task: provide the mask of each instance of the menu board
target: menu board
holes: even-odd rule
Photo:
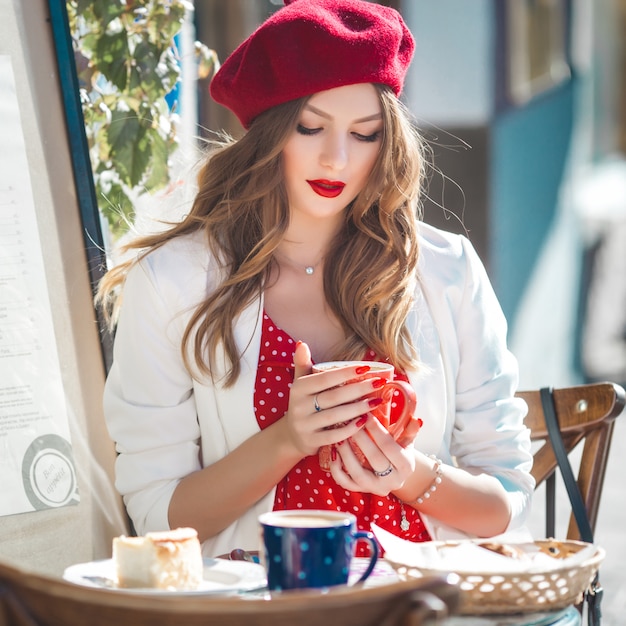
[[[0,516],[72,505],[79,501],[67,410],[55,337],[47,282],[34,201],[14,75],[10,55],[0,55],[0,259]]]

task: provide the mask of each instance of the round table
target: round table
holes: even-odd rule
[[[447,619],[442,623],[446,626],[581,626],[582,622],[581,616],[576,608],[572,606],[561,610],[540,613],[492,616],[455,616]]]
[[[573,605],[564,609],[534,613],[507,615],[482,615],[478,616],[466,615],[452,616],[441,622],[442,626],[582,626],[582,618],[578,611]],[[370,576],[363,584],[367,587],[388,584],[399,580],[397,573],[391,565],[383,559],[379,559]],[[356,557],[353,561],[350,573],[350,584],[354,584],[365,570],[370,559]],[[248,553],[257,563],[259,561],[258,552]],[[224,555],[220,558],[230,558],[230,555]]]

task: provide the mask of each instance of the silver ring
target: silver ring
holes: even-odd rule
[[[320,412],[322,409],[318,402],[318,398],[317,395],[315,395],[314,400],[314,408],[316,412]]]
[[[382,471],[377,471],[373,470],[374,475],[378,477],[383,477],[387,476],[392,473],[393,469],[393,465],[391,464],[390,463],[389,467]]]

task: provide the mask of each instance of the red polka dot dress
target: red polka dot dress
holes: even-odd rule
[[[347,491],[336,483],[331,474],[320,468],[317,454],[304,458],[290,470],[277,486],[274,506],[274,510],[291,509],[319,509],[349,512],[356,516],[358,529],[369,530],[372,522],[394,534],[407,540],[418,542],[431,540],[418,512],[410,506],[403,506],[394,495],[385,496]],[[287,412],[289,392],[294,377],[293,354],[296,342],[286,333],[277,327],[264,313],[259,363],[255,387],[254,405],[257,421],[261,429],[273,424]],[[368,548],[364,542],[359,542],[357,554],[364,555]],[[375,354],[369,350],[364,360],[375,360]],[[403,508],[405,518],[408,523],[401,526],[403,519]],[[396,378],[406,380],[404,376],[397,373]]]

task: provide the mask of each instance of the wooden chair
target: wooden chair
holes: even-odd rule
[[[595,529],[608,459],[615,418],[621,414],[626,404],[626,392],[618,385],[606,382],[554,389],[553,396],[556,415],[565,449],[568,456],[579,443],[583,442],[577,480],[592,531]],[[540,390],[518,392],[527,403],[529,408],[526,423],[531,430],[531,437],[534,442],[543,442],[542,446],[535,452],[532,472],[538,486],[546,481],[546,537],[555,537],[555,494],[553,477],[557,466],[557,460],[549,440]],[[573,514],[571,514],[566,539],[578,540],[581,536]]]
[[[6,564],[0,564],[0,626],[181,626],[308,626],[327,626],[332,623],[347,626],[418,626],[443,617],[456,611],[459,596],[458,579],[455,575],[373,586],[338,587],[322,594],[314,591],[284,592],[268,601],[264,595],[218,596],[187,594],[144,594],[78,586],[60,579],[27,572]]]

